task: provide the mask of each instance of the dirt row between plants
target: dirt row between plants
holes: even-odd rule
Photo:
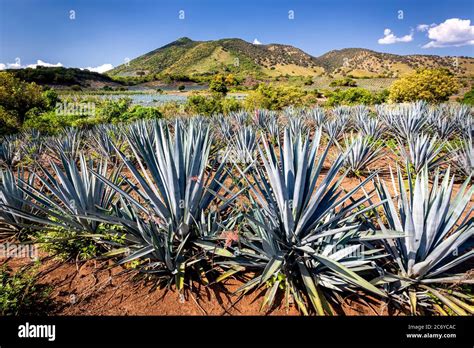
[[[267,313],[260,311],[263,295],[266,289],[253,292],[241,297],[232,293],[244,283],[239,279],[229,279],[221,284],[204,286],[194,282],[191,290],[186,292],[183,299],[177,291],[158,288],[153,282],[143,279],[136,271],[116,266],[112,260],[105,261],[91,260],[79,263],[73,261],[65,262],[41,253],[41,264],[39,268],[38,283],[51,287],[50,299],[53,303],[47,313],[37,314],[62,315],[108,315],[112,316],[137,315],[209,315],[217,316],[228,315],[300,315],[294,302],[287,309],[281,298],[277,299],[274,307]],[[392,315],[401,313],[389,313],[385,303],[369,296],[358,296],[354,294],[345,298],[337,315]],[[4,259],[0,259],[0,266],[6,262],[13,270],[22,267],[31,267],[35,264],[34,260],[26,258]]]

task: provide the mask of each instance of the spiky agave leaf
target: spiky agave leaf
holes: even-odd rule
[[[173,135],[169,126],[159,122],[153,129],[152,138],[144,137],[139,141],[133,141],[126,136],[137,165],[117,149],[116,150],[136,183],[129,181],[126,189],[113,184],[102,175],[96,174],[98,178],[109,185],[133,206],[134,210],[149,217],[156,224],[158,229],[152,235],[159,233],[167,240],[167,257],[175,261],[166,263],[169,272],[179,274],[179,280],[176,284],[180,290],[186,267],[201,265],[200,261],[205,261],[204,257],[196,258],[198,253],[202,253],[203,248],[195,249],[203,234],[198,226],[203,214],[207,214],[211,209],[220,214],[225,212],[238,195],[222,185],[229,174],[226,156],[214,166],[209,157],[212,141],[210,134],[210,126],[201,122],[191,121],[185,125],[176,120]],[[142,250],[134,254],[134,258],[143,257],[142,252],[159,253],[160,243],[148,244]],[[130,256],[127,261],[134,259]]]
[[[44,189],[40,190],[34,185],[34,180],[25,181],[20,179],[18,187],[25,193],[28,199],[21,199],[22,203],[42,213],[45,217],[19,207],[7,206],[9,212],[15,215],[30,221],[37,228],[44,226],[64,228],[70,231],[90,233],[97,233],[98,223],[87,216],[94,216],[110,209],[116,192],[106,185],[91,173],[91,169],[99,173],[118,185],[120,166],[108,174],[108,168],[107,161],[99,160],[96,164],[91,160],[86,160],[84,154],[79,154],[79,164],[76,163],[76,159],[59,150],[60,164],[50,161],[50,170],[38,163],[41,174],[35,173],[33,178],[39,181]]]
[[[368,171],[368,166],[375,161],[379,157],[382,150],[381,144],[373,141],[372,138],[366,137],[359,135],[355,137],[351,135],[351,137],[345,137],[345,161],[344,166],[348,168],[352,173],[357,175]]]
[[[250,114],[246,111],[241,110],[234,112],[230,112],[228,116],[229,118],[234,124],[237,128],[239,128],[247,125],[250,119]]]
[[[446,105],[442,105],[429,109],[427,113],[428,125],[435,133],[440,139],[447,140],[456,134],[457,129],[457,125],[455,121],[451,116],[449,109]]]
[[[12,207],[19,211],[23,211],[41,216],[40,212],[35,210],[29,205],[24,203],[28,198],[24,191],[26,186],[22,183],[26,183],[32,186],[34,177],[31,173],[19,168],[16,175],[14,173],[11,169],[0,170],[0,220],[1,230],[0,235],[4,236],[18,233],[26,226],[28,222],[20,216],[13,214],[9,211],[9,207]]]
[[[405,141],[416,136],[422,132],[425,127],[428,120],[426,116],[427,110],[427,103],[419,101],[411,104],[403,104],[393,107],[385,105],[381,106],[377,106],[377,113],[384,121],[387,127],[392,133],[395,136]]]
[[[223,115],[220,114],[218,115],[213,116],[213,124],[215,129],[220,137],[224,139],[229,139],[233,136],[234,132],[232,125],[229,119]]]
[[[446,156],[441,154],[442,149],[443,151],[444,142],[438,142],[437,136],[430,137],[428,134],[421,134],[414,137],[410,137],[408,140],[408,151],[402,141],[399,141],[399,147],[400,153],[406,162],[413,167],[416,173],[420,172],[424,166],[427,166],[429,170],[436,168],[445,161]]]
[[[331,142],[332,141],[336,141],[341,139],[344,133],[347,124],[348,118],[347,118],[341,117],[343,118],[338,118],[328,121],[324,124],[323,128],[327,134]]]
[[[274,116],[270,118],[266,128],[266,132],[271,140],[276,141],[280,136],[280,128],[278,122],[278,120],[276,116]]]
[[[116,155],[115,150],[113,145],[115,142],[119,148],[123,144],[123,138],[121,132],[115,125],[98,125],[90,132],[89,137],[93,141],[90,145],[92,148],[92,150],[110,159],[115,159]]]
[[[361,134],[374,140],[379,140],[382,136],[385,130],[385,126],[381,120],[377,118],[370,117],[368,108],[364,106],[365,107],[358,107],[354,108],[355,127]]]
[[[272,279],[284,279],[284,286],[288,287],[298,300],[307,296],[319,314],[330,313],[331,311],[321,287],[336,291],[363,289],[383,296],[382,292],[363,279],[356,272],[372,268],[371,259],[376,256],[373,250],[365,250],[360,241],[360,223],[356,219],[357,213],[356,208],[364,204],[367,198],[353,199],[354,192],[360,189],[367,181],[362,182],[349,192],[344,193],[340,187],[341,178],[336,177],[344,162],[344,158],[340,155],[323,178],[321,172],[329,147],[327,147],[322,156],[317,158],[321,130],[317,130],[314,140],[310,141],[307,136],[292,136],[290,131],[286,128],[284,136],[283,146],[279,145],[279,155],[264,137],[259,151],[263,164],[263,168],[255,167],[248,182],[251,193],[249,198],[253,205],[248,218],[249,232],[242,237],[241,242],[244,246],[239,251],[240,257],[223,264],[229,267],[245,266],[258,272],[258,276],[243,286],[240,291],[245,291],[262,286]],[[273,292],[269,291],[266,297],[265,305],[271,306],[274,296]],[[301,310],[307,312],[305,305],[301,301],[297,300]]]
[[[323,108],[319,107],[316,107],[305,110],[305,112],[306,118],[313,122],[316,128],[319,128],[323,126],[327,119],[327,118],[326,114]]]
[[[450,105],[449,110],[451,117],[454,121],[457,127],[457,131],[465,138],[474,137],[474,126],[473,107],[466,105]]]
[[[81,131],[72,127],[65,130],[57,136],[50,138],[45,144],[51,151],[54,156],[58,158],[63,154],[69,157],[73,158],[77,158],[82,148],[82,142]]]
[[[0,164],[6,167],[10,168],[14,166],[19,160],[19,153],[18,149],[19,141],[18,137],[14,135],[6,136],[0,142]]]
[[[343,119],[349,119],[351,115],[351,107],[345,106],[336,106],[332,111],[334,118]]]
[[[253,128],[247,126],[239,129],[231,140],[232,150],[230,155],[235,163],[243,163],[247,165],[251,163],[255,160],[255,152],[257,144],[257,137],[255,132]]]
[[[23,158],[27,158],[34,163],[40,159],[44,152],[45,148],[45,144],[44,139],[41,135],[40,132],[34,129],[22,132],[22,140],[20,146],[20,156]]]
[[[145,146],[147,140],[149,139],[154,140],[153,134],[155,130],[158,125],[164,122],[163,120],[139,120],[129,125],[124,131],[124,136],[127,140],[127,143],[132,142],[136,146]],[[112,147],[114,147],[114,152],[116,147],[114,143],[111,143]]]
[[[299,134],[303,134],[308,132],[309,130],[305,123],[303,118],[302,117],[294,116],[290,116],[288,119],[288,127],[293,136],[297,136]]]
[[[207,255],[218,257],[222,255],[232,257],[231,253],[225,248],[225,239],[224,232],[233,228],[235,219],[232,215],[227,221],[222,221],[219,213],[213,212],[207,214],[202,210],[200,219],[195,222],[202,234],[202,238],[194,240],[190,233],[184,238],[177,237],[175,231],[154,216],[141,214],[137,206],[121,196],[118,203],[114,208],[114,214],[110,216],[101,215],[96,217],[97,221],[122,225],[124,238],[123,244],[119,245],[109,241],[105,241],[113,250],[103,255],[105,257],[126,254],[118,263],[123,264],[139,259],[143,262],[136,268],[142,272],[153,275],[159,280],[169,285],[175,282],[179,290],[183,290],[184,278],[185,274],[191,269],[198,270],[197,274],[206,285],[209,281],[205,269],[201,266],[203,261],[207,261]]]
[[[390,284],[391,291],[395,294],[406,291],[414,291],[419,299],[421,290],[419,284],[429,284],[433,286],[442,283],[466,282],[471,284],[473,280],[450,272],[465,263],[474,256],[472,248],[474,232],[474,219],[472,215],[473,210],[467,207],[474,192],[474,187],[469,187],[470,178],[467,179],[457,193],[453,197],[454,177],[450,178],[449,168],[441,181],[438,170],[435,174],[433,184],[430,188],[428,169],[426,165],[412,183],[411,172],[408,170],[408,188],[405,183],[400,169],[398,169],[397,178],[392,178],[392,182],[395,192],[395,197],[391,194],[386,184],[378,178],[376,185],[376,189],[381,200],[386,201],[382,206],[387,222],[387,227],[379,220],[382,229],[389,229],[404,232],[406,238],[386,241],[386,249],[396,262],[392,265],[396,268],[395,275]],[[467,216],[463,217],[467,209]],[[417,299],[413,297],[413,302]]]
[[[468,137],[463,139],[460,146],[457,149],[450,145],[451,158],[454,164],[466,177],[470,176],[474,176],[474,145],[472,137]]]
[[[272,111],[263,109],[256,109],[254,113],[253,118],[253,122],[255,126],[259,129],[266,129],[266,127],[271,120],[277,117],[276,111]]]

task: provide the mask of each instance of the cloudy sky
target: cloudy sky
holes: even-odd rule
[[[85,68],[102,72],[170,42],[180,37],[187,36],[195,40],[208,40],[233,37],[241,38],[255,44],[282,43],[293,45],[315,56],[320,55],[330,50],[351,47],[359,47],[397,54],[425,54],[474,56],[474,0],[437,1],[431,0],[211,0],[0,0],[0,69],[41,65],[50,65]]]

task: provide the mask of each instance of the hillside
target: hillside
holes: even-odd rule
[[[408,72],[421,68],[446,68],[460,76],[472,76],[474,73],[474,58],[466,57],[445,57],[430,55],[407,55],[405,56],[385,53],[381,53],[366,49],[356,48],[346,48],[348,49],[334,50],[329,52],[317,58],[316,59],[319,65],[323,67],[326,72],[334,75],[349,74],[358,77],[365,76],[370,77],[379,76],[396,77]]]
[[[107,73],[111,76],[133,76],[157,74],[164,75],[204,76],[220,72],[233,73],[242,77],[267,78],[286,75],[295,76],[319,76],[323,75],[338,76],[352,75],[356,77],[396,77],[422,67],[429,68],[446,68],[460,76],[474,76],[474,58],[468,57],[445,57],[425,55],[409,55],[405,56],[376,52],[368,49],[352,48],[331,51],[319,57],[314,57],[293,46],[278,44],[258,45],[247,42],[241,39],[224,39],[212,41],[194,41],[188,38],[181,38],[171,43],[131,60],[128,64],[121,65]]]
[[[111,76],[136,76],[142,74],[199,75],[211,75],[217,72],[232,72],[238,75],[249,75],[255,77],[268,76],[281,74],[308,75],[314,75],[323,73],[321,68],[317,66],[315,58],[298,49],[291,46],[274,44],[270,45],[254,45],[240,39],[225,39],[213,41],[193,41],[188,38],[182,38],[132,60],[126,65],[122,65],[107,73]]]
[[[35,68],[15,69],[6,70],[19,78],[28,82],[34,82],[41,85],[62,86],[69,86],[76,85],[84,87],[101,87],[105,85],[119,85],[106,75],[76,68],[52,67],[45,67],[39,66]]]

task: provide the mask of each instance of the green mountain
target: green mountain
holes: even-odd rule
[[[213,41],[194,41],[188,38],[182,38],[141,56],[108,72],[109,76],[136,76],[141,74],[184,75],[209,75],[219,72],[235,73],[236,75],[257,77],[268,76],[275,76],[280,74],[309,75],[321,74],[323,70],[317,66],[315,58],[298,49],[291,46],[274,44],[268,45],[255,45],[240,39],[224,39]]]
[[[437,68],[447,68],[457,75],[466,76],[474,76],[474,58],[468,57],[445,57],[426,55],[410,55],[404,56],[377,52],[366,49],[352,48],[331,51],[319,57],[314,57],[297,48],[289,45],[275,44],[262,45],[249,43],[241,39],[224,39],[212,41],[194,41],[188,38],[181,38],[164,46],[131,60],[128,64],[123,64],[108,72],[108,76],[135,76],[157,74],[161,76],[169,75],[194,76],[204,76],[219,73],[232,73],[239,77],[268,78],[280,76],[318,76],[322,75],[341,76],[352,75],[356,77],[374,77],[378,76],[395,77],[422,67]]]

